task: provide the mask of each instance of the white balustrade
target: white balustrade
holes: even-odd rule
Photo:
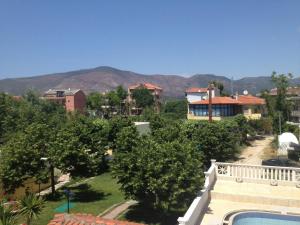
[[[290,167],[265,166],[255,165],[238,164],[230,163],[225,163],[215,162],[217,177],[227,177],[247,179],[260,180],[273,180],[289,182],[295,183],[300,182],[300,168]]]

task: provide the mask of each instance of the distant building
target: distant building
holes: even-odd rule
[[[186,97],[188,102],[192,102],[197,101],[208,99],[208,92],[209,92],[208,88],[201,88],[195,87],[191,87],[187,89],[186,88],[185,95]],[[217,88],[213,88],[212,91],[212,96],[213,98],[217,96],[219,96],[219,92]]]
[[[260,119],[264,111],[265,100],[251,95],[237,95],[233,97],[212,97],[212,114],[213,120],[220,120],[225,117],[229,117],[234,116],[238,114],[243,114],[246,118],[251,119]],[[201,100],[197,101],[189,102],[188,107],[188,112],[187,119],[204,120],[208,120],[208,116],[209,99],[204,99],[206,100]]]
[[[134,90],[138,89],[142,89],[144,88],[149,90],[153,96],[154,100],[154,110],[159,113],[161,104],[160,100],[163,89],[160,87],[156,85],[149,83],[141,83],[139,84],[132,85],[128,87],[128,95],[127,100],[130,106],[130,114],[139,114],[141,111],[141,109],[137,108],[134,104],[134,99],[132,98],[132,94]]]
[[[300,87],[288,87],[287,90],[286,95],[291,96],[300,96]],[[274,88],[270,90],[269,95],[276,96],[277,94],[277,88]]]
[[[70,112],[74,111],[85,112],[86,106],[86,97],[83,91],[79,89],[74,90],[70,89],[49,89],[48,91],[44,93],[43,98],[50,101],[55,102],[64,106],[66,110]]]

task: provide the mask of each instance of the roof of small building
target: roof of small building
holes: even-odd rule
[[[129,86],[129,89],[134,89],[138,88],[143,87],[150,90],[162,90],[162,88],[154,84],[148,83],[139,83],[141,84],[137,84]]]
[[[230,97],[216,97],[212,98],[212,104],[221,104],[238,105],[263,105],[265,104],[265,100],[261,98],[250,95],[240,95],[236,98]],[[189,104],[202,105],[208,105],[209,103],[209,99],[204,99],[206,100],[201,100],[192,102]]]
[[[194,87],[189,87],[191,88],[187,88],[185,92],[186,93],[206,93],[208,90],[208,88],[204,88]]]
[[[236,105],[240,103],[235,99],[230,97],[215,97],[213,98],[212,99],[212,104],[236,104]],[[189,104],[191,104],[208,105],[209,103],[209,99],[204,99],[206,100],[201,100],[192,102]]]
[[[265,101],[265,99],[257,97],[250,95],[239,95],[238,98],[238,102],[239,100],[240,104],[245,105],[262,105],[266,104]]]
[[[47,224],[50,225],[98,225],[143,225],[145,224],[133,223],[135,222],[122,221],[118,220],[106,219],[92,215],[93,214],[56,214],[52,220]]]
[[[74,95],[78,92],[82,90],[80,89],[72,89],[68,88],[70,89],[50,89],[44,93],[47,95],[48,94],[56,94],[58,92],[64,92],[64,95]]]

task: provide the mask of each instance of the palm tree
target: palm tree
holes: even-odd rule
[[[38,216],[41,212],[45,205],[45,201],[40,196],[36,196],[36,195],[32,193],[28,193],[21,199],[20,204],[20,209],[21,207],[20,213],[25,216],[27,225],[30,225],[32,220],[37,218]]]
[[[0,225],[15,225],[16,223],[17,218],[17,214],[14,210],[14,209],[13,205],[7,203],[7,201],[3,200],[1,201],[0,202]]]

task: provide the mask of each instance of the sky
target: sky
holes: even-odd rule
[[[274,71],[281,73],[291,73],[295,76],[300,76],[300,0],[163,0],[0,0],[0,79],[54,73],[101,66],[110,66],[121,69],[148,74],[176,74],[188,76],[198,73],[208,73],[230,77],[239,78],[249,76],[268,76]]]

